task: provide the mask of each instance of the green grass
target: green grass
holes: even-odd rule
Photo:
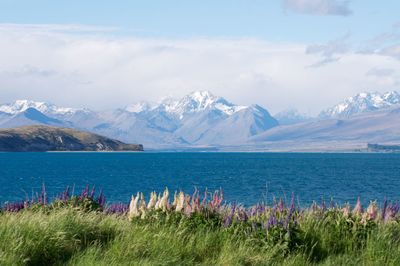
[[[0,265],[218,265],[400,265],[400,224],[395,220],[388,222],[371,222],[363,225],[355,217],[345,218],[339,209],[329,210],[323,213],[315,213],[308,211],[298,216],[298,225],[289,236],[284,232],[278,231],[268,233],[249,230],[246,224],[238,224],[226,228],[220,225],[218,219],[206,218],[194,215],[189,218],[179,213],[155,211],[153,217],[143,220],[139,218],[130,222],[126,216],[107,215],[101,212],[85,211],[70,207],[52,209],[27,209],[16,213],[8,212],[0,212]]]

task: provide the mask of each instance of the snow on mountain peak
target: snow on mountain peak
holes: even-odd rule
[[[139,113],[144,112],[150,110],[154,107],[152,104],[145,102],[141,102],[137,103],[130,105],[125,108],[126,111],[133,113]]]
[[[342,102],[320,113],[319,118],[344,118],[349,117],[353,115],[361,113],[389,107],[396,104],[400,104],[400,94],[395,91],[383,93],[375,92],[370,93],[364,92],[360,93],[352,97],[347,98]]]
[[[39,102],[28,100],[17,100],[13,103],[5,104],[0,106],[0,112],[3,112],[14,115],[25,111],[30,108],[33,108],[43,113],[50,114],[58,114],[62,115],[75,112],[78,109],[70,108],[58,107],[52,104],[51,104],[44,102]]]
[[[139,103],[128,106],[125,110],[130,112],[139,113],[147,111],[156,109],[158,108],[165,111],[165,112],[181,119],[189,114],[195,113],[209,109],[215,109],[221,111],[227,115],[231,115],[243,109],[248,108],[248,106],[243,106],[235,105],[225,100],[224,98],[213,95],[210,91],[195,91],[180,99],[164,98],[159,104],[155,106],[144,102]]]
[[[224,98],[215,96],[211,92],[207,91],[195,91],[184,97],[180,100],[170,105],[167,109],[169,112],[174,113],[179,116],[181,120],[186,114],[198,112],[208,109],[215,109],[221,111],[227,115],[231,115],[236,112],[249,107],[245,106],[241,106],[235,105],[225,100]]]

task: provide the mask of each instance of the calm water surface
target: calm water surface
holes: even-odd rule
[[[308,204],[314,200],[319,201],[323,197],[328,200],[332,197],[339,202],[354,202],[357,196],[361,196],[364,202],[376,199],[382,201],[385,197],[392,200],[400,200],[400,154],[377,154],[285,153],[143,153],[0,153],[0,203],[12,200],[24,199],[26,195],[31,196],[33,191],[39,191],[41,184],[45,182],[50,198],[68,186],[75,186],[75,191],[81,190],[86,184],[94,184],[104,191],[109,201],[128,201],[131,194],[137,191],[149,192],[153,190],[160,191],[166,187],[172,190],[182,189],[192,193],[194,187],[214,189],[221,187],[225,190],[226,200],[239,202],[247,205],[264,200],[270,201],[273,196],[290,198],[291,193],[294,192],[302,205]]]

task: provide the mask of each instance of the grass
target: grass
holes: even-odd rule
[[[301,210],[283,206],[279,202],[268,208],[260,206],[249,208],[231,205],[218,205],[221,198],[214,198],[201,204],[193,201],[189,212],[189,202],[187,194],[182,211],[176,211],[180,201],[162,206],[143,208],[133,216],[141,202],[136,200],[137,206],[131,205],[131,209],[111,214],[100,208],[89,207],[90,195],[80,201],[72,197],[62,204],[58,201],[48,204],[34,204],[16,211],[3,210],[0,214],[0,265],[205,265],[400,265],[400,222],[392,204],[387,211],[378,213],[376,209],[361,210],[356,206],[351,213],[346,208],[317,206]],[[390,219],[385,216],[386,212],[390,213]],[[200,206],[197,210],[193,206]]]

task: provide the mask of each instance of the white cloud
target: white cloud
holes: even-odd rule
[[[336,58],[338,53],[336,49],[326,49],[318,48],[318,53],[306,53],[307,44],[297,43],[273,43],[255,39],[215,39],[211,38],[185,39],[158,39],[123,37],[100,33],[64,32],[53,32],[54,25],[49,26],[49,30],[43,25],[37,30],[19,24],[19,30],[10,29],[4,25],[0,25],[0,102],[8,102],[20,98],[50,101],[60,105],[71,106],[85,106],[97,109],[120,107],[142,100],[156,101],[166,95],[179,97],[198,89],[209,90],[239,104],[247,104],[258,103],[268,108],[272,113],[292,107],[315,113],[343,98],[364,90],[391,90],[394,83],[383,86],[379,80],[371,76],[366,79],[366,73],[373,68],[390,68],[400,73],[400,61],[380,54],[366,54],[356,53],[345,49],[340,55],[340,60],[315,69],[307,67],[326,58]]]
[[[308,14],[313,15],[332,15],[347,16],[353,14],[349,7],[349,1],[331,0],[283,0],[283,4],[285,9],[300,13]]]

